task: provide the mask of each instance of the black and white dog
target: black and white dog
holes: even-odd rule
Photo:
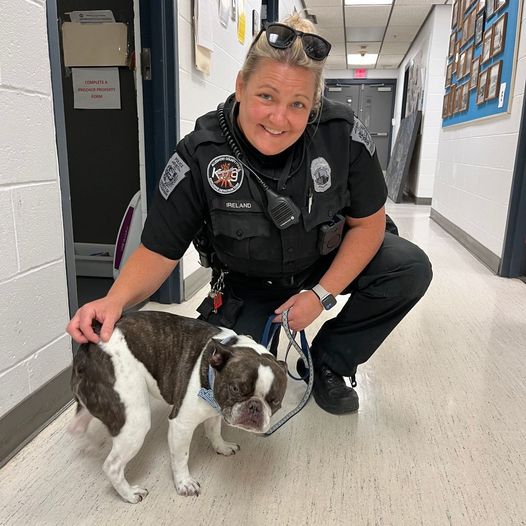
[[[265,348],[246,336],[238,336],[230,329],[220,329],[205,322],[162,312],[142,311],[125,315],[118,321],[108,343],[82,344],[74,358],[71,385],[79,404],[76,417],[69,427],[70,432],[84,432],[93,416],[105,424],[113,438],[112,449],[104,463],[103,469],[116,490],[124,500],[135,504],[149,494],[145,488],[129,485],[124,475],[125,467],[140,449],[151,424],[149,395],[164,399],[171,407],[168,438],[175,487],[178,494],[187,496],[200,494],[200,484],[193,479],[188,470],[189,449],[194,429],[203,421],[206,434],[215,450],[222,455],[231,455],[240,449],[237,444],[225,442],[221,435],[221,417],[230,425],[261,434],[269,429],[271,416],[279,409],[286,390],[286,363],[277,360]]]

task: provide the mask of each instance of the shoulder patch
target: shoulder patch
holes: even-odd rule
[[[185,163],[178,153],[175,153],[168,162],[159,181],[159,189],[164,198],[167,200],[174,189],[184,178],[190,170],[189,166]]]
[[[351,139],[364,145],[368,151],[371,157],[375,154],[375,144],[369,132],[363,123],[355,116],[354,121],[354,125],[351,134]]]

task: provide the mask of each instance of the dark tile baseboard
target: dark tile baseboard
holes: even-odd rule
[[[461,244],[475,257],[496,274],[499,273],[501,258],[492,252],[475,239],[435,210],[431,208],[430,213],[430,217],[455,239]]]
[[[0,458],[0,468],[5,464],[63,411],[69,406],[73,398],[70,387],[71,367],[68,367],[29,396],[0,419]]]

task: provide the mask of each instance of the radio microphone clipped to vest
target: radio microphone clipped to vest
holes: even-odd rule
[[[287,196],[282,196],[273,191],[259,176],[256,172],[247,162],[242,159],[242,153],[239,147],[229,129],[224,114],[224,105],[220,104],[217,110],[217,114],[221,131],[234,155],[245,168],[253,175],[255,180],[264,192],[267,200],[267,213],[272,222],[278,229],[283,230],[299,222],[301,213],[299,207]]]

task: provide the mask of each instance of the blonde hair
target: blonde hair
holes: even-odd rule
[[[305,53],[301,39],[297,38],[293,43],[291,47],[284,49],[276,49],[269,45],[267,40],[262,34],[259,39],[252,46],[247,54],[243,65],[240,71],[243,81],[247,82],[257,69],[260,63],[264,59],[269,59],[295,67],[301,67],[313,72],[315,77],[315,89],[313,111],[318,112],[324,89],[324,78],[323,71],[325,62],[312,60]],[[294,14],[284,19],[281,23],[299,31],[317,34],[314,24],[308,20],[303,18],[298,14]]]

